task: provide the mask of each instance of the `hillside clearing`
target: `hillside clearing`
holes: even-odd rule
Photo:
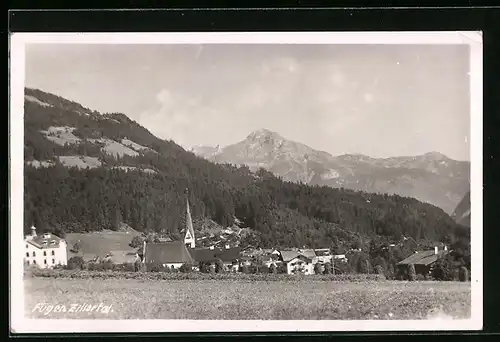
[[[102,164],[96,157],[82,156],[59,156],[58,158],[62,165],[66,167],[75,167],[81,169],[92,168],[96,168],[101,166]]]
[[[41,133],[44,134],[47,139],[61,146],[65,146],[65,144],[77,144],[81,142],[81,139],[73,134],[73,132],[75,129],[74,127],[64,126],[50,126],[46,131],[42,130]]]
[[[215,281],[211,280],[187,281],[155,281],[102,279],[48,279],[34,278],[25,280],[25,313],[30,318],[69,318],[84,319],[88,318],[111,319],[256,319],[269,320],[352,319],[461,319],[470,317],[471,298],[470,293],[470,283],[440,282],[399,282],[391,281],[356,283],[345,282],[287,281],[268,282],[264,281]],[[109,313],[91,312],[58,313],[35,309],[38,303],[49,305],[61,305],[68,309],[74,304],[100,305],[111,306]]]

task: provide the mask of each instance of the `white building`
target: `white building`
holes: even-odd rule
[[[67,265],[67,245],[64,240],[51,233],[45,233],[38,237],[36,233],[36,229],[33,225],[31,228],[31,235],[25,237],[25,251],[24,260],[27,265],[36,265],[41,268],[51,268],[57,265]]]

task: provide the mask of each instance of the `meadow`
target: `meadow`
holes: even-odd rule
[[[279,320],[356,319],[419,319],[446,318],[464,319],[470,317],[471,300],[470,283],[425,281],[421,282],[387,281],[365,281],[361,282],[339,281],[318,281],[313,279],[270,281],[252,281],[244,278],[236,280],[218,280],[214,279],[184,280],[107,279],[91,278],[83,279],[34,277],[25,279],[25,314],[29,318],[122,319],[241,319]]]

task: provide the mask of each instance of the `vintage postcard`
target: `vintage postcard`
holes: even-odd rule
[[[11,330],[15,332],[202,332],[480,330],[482,326],[482,41],[481,32],[389,32],[233,33],[96,33],[12,34],[10,44],[10,215],[10,289]]]

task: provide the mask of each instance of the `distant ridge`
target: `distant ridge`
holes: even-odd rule
[[[333,156],[326,152],[315,150],[306,145],[286,139],[278,133],[268,129],[263,128],[250,132],[243,141],[222,148],[198,147],[193,149],[193,153],[215,162],[249,166],[253,171],[261,167],[288,181],[297,182],[313,185],[326,185],[336,188],[342,187],[360,191],[394,194],[411,197],[436,205],[451,214],[470,186],[470,163],[466,161],[456,161],[439,152],[433,151],[420,155],[383,158],[374,158],[360,154],[348,154]]]

